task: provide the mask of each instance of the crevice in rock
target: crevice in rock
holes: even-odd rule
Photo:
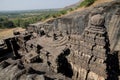
[[[0,67],[4,68],[3,69],[9,66],[11,64],[5,61],[3,61],[2,63],[1,61]]]
[[[88,75],[90,71],[91,70],[87,70],[87,71],[86,75],[85,80],[88,80]]]
[[[88,80],[88,75],[90,71],[90,69],[89,65],[91,60],[92,60],[93,56],[94,55],[92,55],[89,60],[87,66],[88,67],[86,75],[85,80]]]
[[[48,76],[44,76],[45,80],[55,80],[55,79],[47,77]]]

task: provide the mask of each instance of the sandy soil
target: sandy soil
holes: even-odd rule
[[[14,30],[18,30],[21,31],[25,29],[22,28],[14,28],[10,29],[0,29],[0,39],[2,39],[8,37],[13,36],[13,32]]]
[[[92,6],[94,6],[101,3],[113,1],[115,0],[98,0],[96,1],[95,2]]]

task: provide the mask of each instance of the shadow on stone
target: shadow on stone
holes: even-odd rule
[[[63,51],[65,52],[63,53],[61,53],[58,57],[57,61],[58,65],[57,71],[59,72],[57,73],[61,73],[66,76],[72,78],[73,74],[73,72],[71,66],[66,57],[66,56],[70,54],[70,50],[68,49],[67,49]]]
[[[114,51],[112,54],[108,54],[107,61],[107,70],[108,74],[107,72],[108,75],[107,80],[120,80],[118,78],[120,70],[119,72],[119,62],[118,55],[118,51]]]

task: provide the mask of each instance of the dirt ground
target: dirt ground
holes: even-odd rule
[[[26,29],[21,28],[17,27],[19,28],[6,29],[0,29],[0,39],[2,39],[8,37],[13,36],[13,32],[14,30],[18,30],[21,31]]]

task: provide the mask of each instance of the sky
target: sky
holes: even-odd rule
[[[79,1],[80,0],[0,0],[0,11],[4,11],[19,10],[26,10],[41,9],[45,9],[58,8],[62,8],[69,5],[73,4]]]

